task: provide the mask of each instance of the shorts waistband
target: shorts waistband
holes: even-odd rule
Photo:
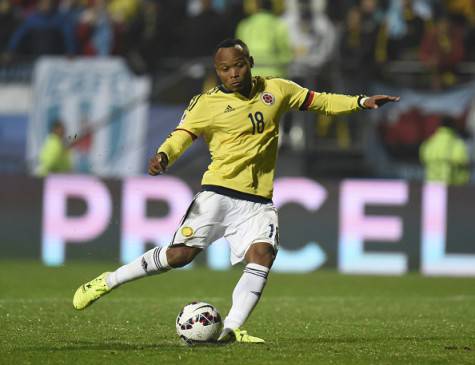
[[[271,199],[260,196],[242,192],[232,189],[220,186],[212,185],[202,185],[202,191],[209,191],[213,192],[233,198],[243,200],[264,204],[268,204],[273,203]]]

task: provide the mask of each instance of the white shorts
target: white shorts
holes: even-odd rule
[[[209,191],[204,191],[197,194],[191,204],[173,238],[171,245],[183,244],[187,246],[205,249],[212,243],[224,236],[230,245],[231,255],[230,259],[233,265],[244,260],[245,255],[248,249],[253,243],[264,242],[271,244],[277,253],[279,239],[277,210],[272,203],[263,204],[234,198]]]

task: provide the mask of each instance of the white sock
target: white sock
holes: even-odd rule
[[[232,307],[224,322],[224,329],[235,329],[242,326],[258,302],[267,280],[269,268],[258,264],[250,263],[245,267],[244,271],[233,292],[232,299]]]
[[[106,278],[107,286],[112,289],[113,288],[124,283],[149,275],[158,274],[168,271],[171,267],[168,263],[166,253],[168,247],[157,247],[148,251],[130,263],[122,266],[115,271],[110,273]]]

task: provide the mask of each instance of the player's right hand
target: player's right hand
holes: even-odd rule
[[[168,160],[167,156],[163,153],[158,153],[152,157],[149,161],[148,171],[148,175],[155,176],[167,170],[166,169],[168,164]]]

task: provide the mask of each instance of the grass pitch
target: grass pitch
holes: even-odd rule
[[[181,270],[141,280],[122,286],[81,313],[72,309],[72,294],[79,285],[104,271],[115,268],[114,264],[73,263],[60,268],[46,268],[37,263],[2,261],[0,265],[0,364],[226,364],[475,364],[475,279],[425,278],[415,274],[399,277],[344,276],[333,272],[318,272],[302,275],[288,275],[272,273],[261,302],[244,327],[251,333],[267,340],[265,345],[182,346],[175,333],[175,317],[183,305],[194,300],[208,301],[217,306],[224,315],[229,308],[231,292],[242,271],[214,272],[205,269]]]

